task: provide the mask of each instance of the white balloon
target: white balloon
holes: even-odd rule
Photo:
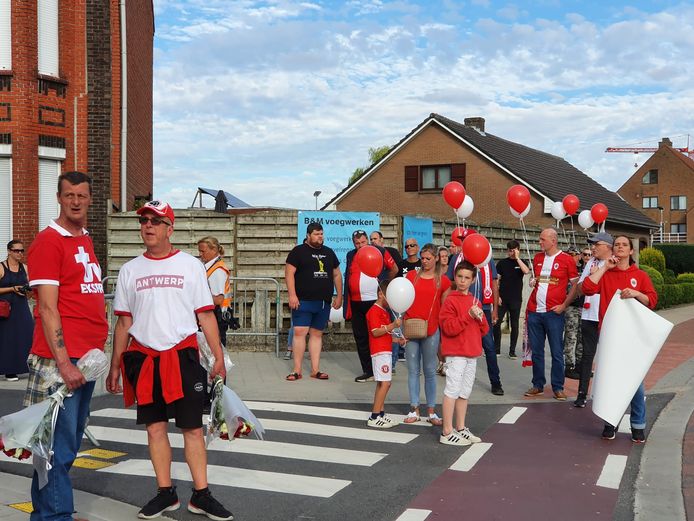
[[[343,314],[343,308],[341,307],[337,309],[331,307],[330,311],[329,320],[330,322],[334,323],[338,323],[344,321]]]
[[[579,213],[578,219],[578,223],[584,230],[589,228],[594,225],[594,221],[591,215],[591,210],[584,210]]]
[[[553,203],[550,212],[554,219],[558,221],[564,219],[566,216],[566,212],[563,205],[563,202],[559,201]]]
[[[493,255],[493,252],[491,247],[490,245],[490,249],[488,255],[485,260],[481,263],[476,265],[477,268],[480,269],[487,265],[491,260]]]
[[[470,196],[466,195],[463,202],[460,207],[456,211],[456,215],[462,219],[466,219],[470,216],[474,209],[474,202]]]
[[[520,213],[516,212],[513,208],[509,207],[511,213],[514,217],[518,218],[522,218],[526,216],[529,212],[531,208],[531,204],[529,203],[527,207],[524,211]]]
[[[386,298],[389,306],[395,313],[403,313],[407,311],[414,301],[415,295],[414,285],[406,277],[400,277],[391,280],[386,291]]]

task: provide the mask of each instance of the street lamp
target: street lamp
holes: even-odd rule
[[[660,232],[660,242],[663,243],[663,214],[664,208],[661,206],[657,206],[657,208],[660,212],[660,222],[659,226]]]
[[[318,190],[314,192],[313,195],[315,199],[315,210],[318,210],[318,197],[322,192],[319,190]]]

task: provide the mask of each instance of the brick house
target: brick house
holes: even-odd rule
[[[674,149],[670,139],[662,138],[657,150],[617,191],[619,195],[661,226],[653,235],[654,242],[681,242],[694,243],[694,163],[693,159]]]
[[[506,200],[507,189],[516,184],[524,184],[531,192],[531,210],[524,220],[527,225],[542,227],[556,225],[549,211],[553,201],[560,201],[571,192],[580,198],[581,211],[599,202],[606,204],[609,210],[607,231],[625,233],[638,239],[640,244],[647,243],[651,229],[658,228],[653,220],[632,207],[615,193],[608,190],[560,157],[509,141],[486,132],[484,118],[466,118],[462,124],[433,113],[402,139],[378,162],[369,167],[361,178],[338,193],[324,208],[346,211],[377,211],[388,214],[403,215],[423,214],[442,219],[454,218],[451,208],[447,206],[441,195],[442,188],[450,180],[459,180],[473,199],[476,208],[468,221],[478,225],[518,226],[518,219],[511,215]],[[574,217],[575,229],[580,229]]]
[[[148,196],[152,191],[152,78],[154,17],[152,0],[0,0],[0,246],[15,237],[28,245],[36,233],[59,213],[56,199],[57,177],[62,171],[79,170],[92,175],[94,198],[89,220],[97,255],[104,264],[106,259],[106,217],[109,212],[132,209],[135,198]]]

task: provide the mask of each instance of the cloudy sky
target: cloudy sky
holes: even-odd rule
[[[350,1],[154,0],[156,20],[154,78],[155,195],[182,207],[190,205],[197,186],[225,189],[254,206],[314,208],[313,191],[323,191],[318,201],[322,205],[344,187],[354,168],[368,165],[368,147],[394,144],[433,112],[462,122],[465,117],[482,116],[492,134],[561,156],[610,189],[616,190],[648,156],[604,153],[606,146],[656,146],[660,138],[668,135],[676,146],[687,146],[687,133],[694,133],[694,89],[692,57],[694,46],[694,4],[654,0],[641,1],[549,0],[510,3],[491,0],[354,0]]]

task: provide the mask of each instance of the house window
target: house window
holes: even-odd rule
[[[3,250],[6,244],[12,239],[12,208],[11,185],[11,157],[0,157],[0,246]]]
[[[38,73],[54,77],[59,77],[59,0],[38,0]]]
[[[658,206],[658,198],[657,196],[654,196],[650,197],[643,197],[642,202],[642,208],[646,209],[651,208],[657,208]]]
[[[59,214],[59,208],[57,200],[57,186],[58,178],[61,172],[61,161],[48,159],[39,159],[39,230],[43,229],[49,224],[51,220],[57,218]]]
[[[686,196],[670,196],[670,210],[687,210],[687,200]]]
[[[677,224],[671,224],[670,227],[670,233],[675,234],[682,234],[686,235],[687,231],[687,227],[686,223],[681,223]]]
[[[650,170],[643,176],[642,180],[642,184],[658,184],[658,170],[656,169],[651,169],[653,170]]]
[[[10,4],[11,0],[0,0],[0,70],[12,70],[11,26],[11,11]]]
[[[457,181],[465,185],[465,164],[452,164],[448,165],[405,166],[405,192],[440,192],[447,183],[451,181]]]

